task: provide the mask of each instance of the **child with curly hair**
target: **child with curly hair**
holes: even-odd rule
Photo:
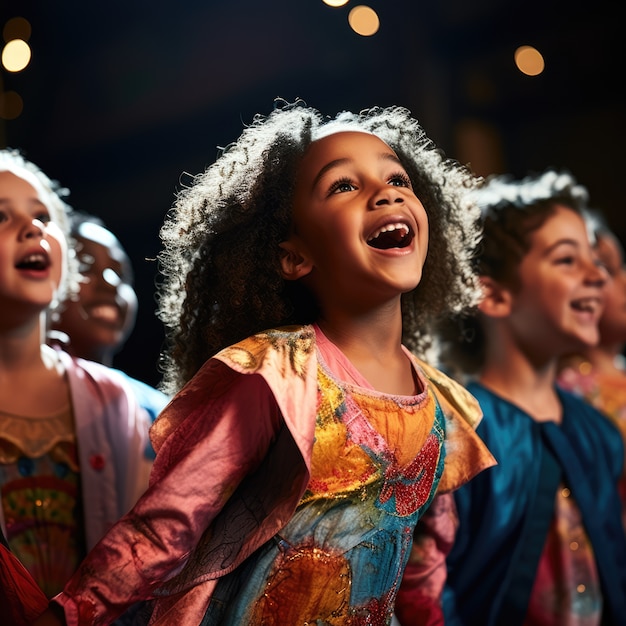
[[[68,212],[64,190],[15,149],[0,149],[0,524],[12,554],[16,556],[49,599],[61,591],[87,552],[134,503],[147,486],[152,460],[143,453],[148,447],[149,415],[138,406],[123,379],[107,367],[69,356],[46,345],[46,322],[50,314],[78,289],[79,274],[76,260],[68,248]]]
[[[595,626],[602,624],[623,625],[626,612],[626,540],[621,524],[617,485],[624,463],[624,446],[611,421],[581,399],[560,389],[556,384],[559,359],[565,354],[596,344],[606,273],[596,260],[585,219],[587,192],[568,172],[551,169],[516,180],[508,176],[492,176],[475,195],[483,213],[483,241],[476,261],[484,292],[475,314],[450,327],[442,340],[442,355],[447,371],[467,384],[467,389],[478,399],[484,415],[477,431],[499,462],[453,493],[459,525],[447,562],[449,568],[442,602],[446,625],[539,625],[571,624]],[[401,613],[402,626],[420,623]],[[401,590],[399,606],[406,600]]]
[[[150,598],[149,624],[391,624],[396,592],[412,547],[415,527],[436,494],[446,494],[495,461],[473,430],[482,415],[474,399],[446,376],[410,352],[425,353],[431,345],[430,330],[439,317],[475,304],[479,293],[470,257],[478,241],[477,208],[467,197],[478,181],[468,169],[442,155],[406,109],[394,107],[342,113],[331,119],[299,102],[279,104],[268,116],[259,115],[179,197],[162,228],[160,315],[168,330],[168,343],[163,355],[164,389],[175,396],[153,425],[151,435],[157,454],[149,488],[130,513],[102,539],[38,624],[107,624],[133,602]]]

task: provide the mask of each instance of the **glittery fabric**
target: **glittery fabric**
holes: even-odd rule
[[[320,364],[318,370],[318,406],[310,478],[305,492],[292,518],[276,537],[255,556],[255,568],[231,599],[224,613],[213,604],[209,608],[208,624],[214,620],[213,611],[220,611],[220,624],[278,624],[381,625],[390,623],[395,595],[411,546],[412,532],[418,518],[433,496],[443,469],[444,420],[433,396],[426,392],[414,397],[394,397],[340,383]]]
[[[448,425],[464,421],[462,414],[442,411],[433,385],[414,359],[415,371],[424,390],[417,396],[394,397],[336,378],[317,349],[313,327],[294,327],[264,332],[231,347],[210,360],[165,409],[150,432],[157,454],[149,490],[91,553],[57,600],[65,606],[68,624],[106,624],[133,601],[156,597],[150,624],[256,625],[271,624],[387,625],[391,620],[395,595],[411,546],[416,522],[430,502],[449,467],[463,466],[453,477],[471,475],[494,461],[469,425],[452,428],[452,453],[447,452]],[[480,415],[475,403],[473,419]]]

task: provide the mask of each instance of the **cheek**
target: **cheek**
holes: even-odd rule
[[[626,316],[626,299],[624,295],[615,293],[615,291],[609,291],[604,293],[604,307],[601,319],[610,321],[619,320],[623,320]],[[625,322],[621,321],[622,325]]]
[[[68,272],[67,261],[67,255],[68,253],[66,241],[61,232],[55,225],[53,228],[48,227],[47,238],[50,248],[49,252],[52,265],[52,275],[58,287],[64,281]]]
[[[118,294],[120,298],[126,302],[128,312],[126,317],[134,317],[137,311],[138,305],[138,301],[137,296],[133,288],[129,284],[123,283],[118,288]]]

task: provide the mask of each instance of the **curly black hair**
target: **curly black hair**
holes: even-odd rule
[[[578,183],[572,174],[564,169],[547,168],[539,173],[530,173],[518,181],[509,174],[488,176],[473,194],[481,210],[482,216],[482,240],[474,260],[478,275],[490,277],[514,291],[519,288],[518,267],[531,245],[531,236],[555,211],[558,206],[565,206],[580,214],[587,223],[589,219],[588,194],[587,188]],[[449,374],[462,379],[480,372],[484,362],[486,339],[477,307],[441,321],[438,326],[441,365]]]
[[[163,247],[159,255],[161,275],[158,291],[158,314],[166,329],[166,341],[159,365],[163,374],[162,389],[171,394],[180,389],[208,358],[229,344],[271,327],[315,322],[318,307],[310,294],[299,284],[282,279],[279,244],[288,238],[292,223],[292,201],[297,170],[307,147],[322,134],[337,130],[359,130],[375,134],[395,151],[411,180],[413,189],[427,211],[429,222],[429,249],[420,284],[402,299],[404,344],[421,356],[433,345],[432,329],[436,319],[474,305],[479,293],[471,259],[479,238],[479,211],[469,193],[481,180],[466,166],[446,157],[433,143],[407,109],[401,107],[373,108],[356,113],[342,112],[330,119],[301,101],[289,104],[279,99],[270,115],[257,115],[236,141],[222,150],[215,162],[193,180],[193,185],[180,191],[160,231]]]

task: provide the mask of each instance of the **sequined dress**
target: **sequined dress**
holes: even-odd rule
[[[219,355],[212,376],[225,376],[220,386],[209,383],[205,372],[199,374],[204,383],[182,390],[153,426],[153,442],[158,451],[149,491],[88,558],[58,600],[65,607],[68,624],[105,624],[114,614],[109,609],[116,604],[125,605],[152,595],[157,598],[150,624],[255,625],[388,625],[391,621],[395,596],[411,549],[414,527],[448,472],[448,488],[494,462],[475,434],[471,423],[481,417],[477,405],[467,402],[469,424],[451,413],[445,414],[425,373],[414,359],[415,371],[422,390],[417,396],[391,396],[373,391],[337,349],[310,326],[261,333]],[[242,399],[243,388],[231,394],[224,362],[234,371],[262,373],[248,378],[241,407],[248,419],[245,428],[241,421],[222,433],[222,419],[204,426],[222,444],[210,447],[216,457],[208,471],[207,497],[197,500],[204,481],[187,475],[186,483],[194,483],[194,495],[182,485],[182,474],[173,480],[183,447],[188,461],[190,444],[200,448],[199,415],[212,422],[198,402],[220,389],[220,411]],[[170,478],[188,507],[183,516],[197,521],[199,528],[187,527],[184,545],[179,544],[181,529],[155,520],[157,502],[161,512],[168,507]],[[158,549],[140,526],[148,522],[151,534],[159,535]],[[259,426],[259,410],[266,414],[270,432]],[[195,468],[205,467],[207,456],[201,455],[192,463]],[[133,555],[127,554],[121,540],[133,543]],[[223,487],[212,470],[219,471],[226,476]],[[223,491],[214,505],[206,501]],[[166,516],[170,521],[182,515],[171,513]],[[257,442],[268,441],[260,452]],[[255,471],[245,466],[250,458]],[[164,572],[179,571],[173,578]],[[103,588],[108,606],[102,604]]]

